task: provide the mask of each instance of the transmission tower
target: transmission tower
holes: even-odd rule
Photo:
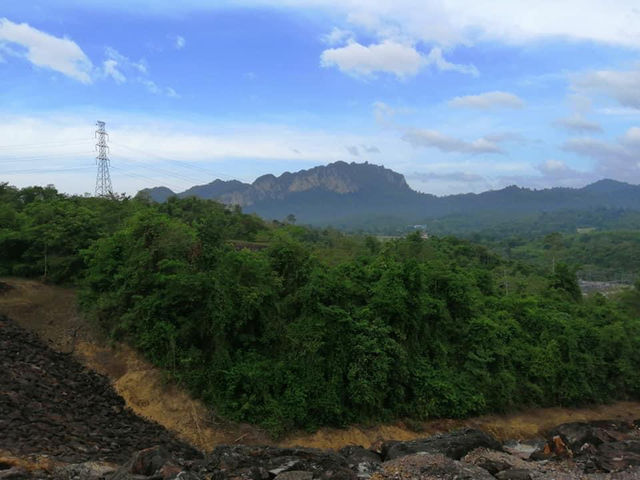
[[[95,133],[95,137],[97,138],[96,149],[98,153],[96,160],[98,167],[95,190],[95,195],[101,197],[111,196],[113,192],[109,169],[110,162],[108,156],[108,152],[109,148],[107,144],[108,133],[105,130],[105,122],[97,121],[96,124],[98,128]]]

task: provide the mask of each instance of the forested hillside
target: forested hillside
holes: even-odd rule
[[[138,195],[163,203],[172,195],[184,198],[192,196],[219,201],[228,205],[240,205],[245,211],[259,214],[262,218],[281,220],[292,213],[300,223],[323,227],[329,226],[350,232],[365,231],[370,233],[389,234],[406,233],[409,225],[422,224],[430,232],[441,234],[462,234],[485,229],[506,228],[511,224],[516,228],[528,223],[543,229],[575,231],[575,226],[597,226],[617,224],[629,220],[640,226],[640,186],[612,180],[604,179],[581,188],[549,188],[538,190],[513,186],[485,192],[439,196],[419,192],[410,188],[403,175],[382,166],[366,163],[347,163],[341,161],[291,173],[286,172],[277,177],[270,174],[259,177],[252,184],[230,181],[216,180],[208,184],[195,186],[177,194],[164,187],[141,190]]]
[[[171,198],[163,205],[129,198],[107,199],[68,197],[50,188],[16,189],[3,184],[0,188],[0,274],[34,276],[80,286],[83,312],[112,337],[129,342],[226,418],[260,424],[277,433],[296,427],[310,428],[399,418],[456,417],[528,406],[581,405],[640,396],[640,284],[617,298],[582,297],[573,268],[558,260],[554,268],[500,256],[483,246],[451,237],[422,238],[420,232],[385,242],[369,237],[270,222],[208,200]]]

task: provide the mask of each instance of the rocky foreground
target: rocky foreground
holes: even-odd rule
[[[376,451],[354,446],[335,451],[301,448],[284,448],[234,445],[217,447],[205,455],[177,439],[163,427],[137,416],[127,409],[106,378],[83,367],[70,356],[55,351],[5,317],[0,317],[0,479],[79,479],[138,480],[163,479],[332,480],[477,479],[481,480],[592,479],[640,479],[640,422],[605,421],[563,424],[550,431],[540,442],[528,444],[512,442],[503,445],[487,433],[477,430],[465,429],[407,442],[385,442]]]

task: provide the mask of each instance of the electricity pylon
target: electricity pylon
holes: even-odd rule
[[[107,144],[108,133],[105,130],[105,122],[98,120],[96,124],[98,128],[95,133],[95,137],[97,138],[96,149],[98,153],[96,160],[98,167],[95,190],[95,195],[99,197],[107,197],[112,196],[113,192],[109,169],[110,161],[108,157],[108,152],[109,148]]]

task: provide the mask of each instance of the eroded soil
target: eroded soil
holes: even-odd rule
[[[354,426],[344,429],[323,428],[312,434],[305,432],[294,433],[276,442],[265,432],[253,426],[226,422],[218,418],[201,402],[194,399],[126,345],[108,343],[93,331],[77,312],[75,291],[28,280],[6,278],[0,280],[11,287],[0,290],[0,312],[10,317],[23,327],[34,332],[51,347],[61,352],[70,353],[84,365],[109,377],[115,389],[133,411],[164,426],[183,440],[203,450],[210,450],[219,444],[273,444],[283,446],[300,446],[337,449],[349,445],[375,446],[386,440],[409,440],[465,426],[481,429],[492,434],[500,440],[513,439],[525,440],[542,436],[543,432],[560,423],[606,419],[632,420],[640,417],[640,402],[619,402],[614,404],[581,409],[552,408],[548,409],[532,409],[507,415],[489,415],[463,420],[441,420],[362,426]]]

